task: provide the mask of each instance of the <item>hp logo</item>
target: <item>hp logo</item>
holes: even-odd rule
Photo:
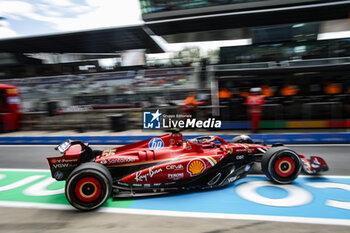
[[[150,140],[148,146],[149,144],[149,148],[152,150],[156,150],[165,148],[164,147],[164,143],[162,139],[158,138],[154,138]]]

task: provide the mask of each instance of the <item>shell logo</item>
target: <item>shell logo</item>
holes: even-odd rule
[[[202,159],[194,159],[190,161],[187,166],[187,172],[192,176],[198,175],[202,173],[205,170],[206,166]]]

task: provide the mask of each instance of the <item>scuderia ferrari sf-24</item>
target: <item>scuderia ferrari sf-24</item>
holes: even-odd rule
[[[233,138],[230,144],[218,136],[203,136],[183,141],[182,133],[177,132],[172,133],[131,144],[101,151],[93,150],[86,144],[79,141],[68,140],[56,147],[64,156],[47,158],[53,178],[66,181],[65,192],[67,200],[78,209],[86,211],[95,209],[103,205],[111,195],[115,198],[156,195],[179,191],[189,191],[222,187],[246,176],[255,162],[261,162],[262,171],[273,183],[284,184],[291,183],[298,176],[302,169],[308,174],[316,174],[329,169],[323,158],[315,157],[307,159],[302,155],[280,144],[269,146],[262,144],[254,144],[250,137],[243,135]]]

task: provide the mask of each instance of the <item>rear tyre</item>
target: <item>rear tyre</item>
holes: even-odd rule
[[[90,211],[95,209],[99,207],[104,204],[111,194],[112,188],[112,178],[110,173],[108,169],[102,165],[93,162],[89,162],[81,165],[75,169],[73,171],[69,176],[66,182],[65,190],[65,194],[67,199],[71,205],[80,210],[86,211]]]
[[[283,184],[290,184],[293,180],[297,178],[300,173],[302,166],[299,156],[292,150],[286,147],[275,147],[268,150],[264,155],[262,159],[261,166],[262,164],[262,170],[267,177],[272,181],[276,183]]]

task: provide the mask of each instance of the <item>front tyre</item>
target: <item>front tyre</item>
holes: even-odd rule
[[[262,164],[262,170],[267,177],[272,181],[276,183],[283,184],[290,184],[293,180],[297,178],[301,170],[302,166],[299,156],[292,150],[286,147],[275,147],[268,150],[264,155],[262,159],[261,166]]]
[[[110,173],[108,169],[102,165],[92,162],[88,162],[90,163],[85,163],[74,169],[68,178],[66,182],[65,190],[65,194],[67,199],[71,205],[80,210],[87,211],[93,210],[99,207],[104,204],[111,194],[112,188],[112,178]]]

